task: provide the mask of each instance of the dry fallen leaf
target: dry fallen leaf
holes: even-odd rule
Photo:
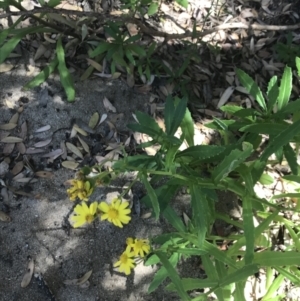
[[[99,125],[105,121],[107,119],[108,115],[105,113],[103,114],[102,114],[101,118],[98,125]]]
[[[16,123],[8,123],[6,124],[0,124],[0,130],[10,130],[14,129],[17,125]]]
[[[14,65],[12,64],[7,63],[4,63],[0,64],[0,73],[4,73],[9,71],[13,69],[14,67]]]
[[[53,151],[46,154],[41,157],[45,158],[49,157],[48,158],[56,156],[59,156],[63,154],[63,150],[61,149],[57,149]]]
[[[3,154],[7,156],[7,155],[11,154],[15,146],[15,143],[8,143],[4,146],[3,150]]]
[[[34,260],[32,259],[30,259],[28,263],[27,271],[26,272],[23,277],[21,284],[21,287],[24,288],[28,286],[32,278],[33,273],[34,269]]]
[[[87,132],[82,129],[76,124],[74,124],[73,127],[77,132],[84,136],[87,136],[88,135]]]
[[[62,164],[62,166],[69,169],[74,170],[78,167],[79,163],[74,161],[63,161]]]
[[[18,150],[20,154],[25,154],[26,152],[26,148],[23,142],[18,143],[16,145]]]
[[[32,183],[36,183],[37,181],[37,179],[29,178],[28,178],[22,177],[24,178],[15,179],[17,180],[13,179],[13,180],[19,183],[28,183],[28,182]]]
[[[97,112],[93,113],[93,114],[90,119],[89,122],[88,126],[92,129],[94,129],[97,125],[99,121],[99,114],[100,113]]]
[[[42,178],[51,178],[55,175],[51,172],[47,171],[39,171],[35,172],[35,175]]]
[[[14,176],[20,173],[24,167],[24,165],[23,161],[18,161],[20,162],[17,162],[11,171],[12,175]]]
[[[1,142],[6,143],[16,143],[23,142],[23,139],[22,139],[18,137],[9,136],[4,138],[1,140]]]
[[[66,285],[76,285],[81,286],[85,283],[87,282],[90,277],[92,273],[92,270],[89,271],[82,276],[81,278],[77,279],[69,280],[65,280],[64,283]]]
[[[33,154],[42,153],[45,151],[41,149],[29,148],[26,150],[26,154]]]
[[[49,138],[49,139],[42,141],[40,141],[34,144],[34,147],[38,147],[38,148],[47,146],[47,145],[51,143],[52,139],[53,138]]]
[[[24,121],[21,126],[20,138],[21,137],[24,141],[26,139],[27,133],[27,123],[28,122]]]
[[[10,222],[11,220],[11,219],[7,214],[0,210],[0,221],[6,222]]]
[[[79,136],[78,137],[78,138],[84,150],[88,153],[90,153],[89,148],[89,147],[85,141]]]
[[[217,109],[218,109],[224,105],[228,100],[234,91],[235,89],[235,87],[231,86],[227,88],[222,95],[217,105]]]
[[[44,126],[36,130],[35,133],[38,133],[46,131],[51,129],[51,126],[49,125],[45,125],[47,126]]]
[[[109,100],[105,97],[104,96],[103,103],[105,108],[107,112],[111,111],[115,113],[116,113],[116,109]]]
[[[68,142],[67,141],[66,146],[72,153],[73,153],[77,156],[81,158],[82,159],[83,159],[83,155],[82,154],[78,148],[72,144]]]

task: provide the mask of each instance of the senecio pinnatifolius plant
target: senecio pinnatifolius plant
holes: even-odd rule
[[[157,220],[161,215],[172,227],[172,233],[165,232],[151,239],[151,248],[148,240],[127,237],[125,250],[114,265],[128,276],[139,259],[143,258],[145,266],[159,265],[159,267],[148,289],[149,293],[155,291],[159,285],[164,285],[167,277],[171,282],[165,288],[170,291],[176,291],[182,301],[204,301],[212,297],[220,301],[246,301],[250,298],[247,286],[262,270],[266,277],[266,283],[261,284],[264,290],[261,297],[254,296],[263,301],[291,299],[285,292],[277,299],[279,288],[289,283],[299,287],[300,280],[299,266],[300,258],[300,244],[299,240],[300,226],[299,214],[300,210],[300,169],[299,162],[300,140],[300,98],[291,100],[293,83],[300,82],[300,58],[296,58],[297,74],[293,73],[291,68],[286,66],[280,79],[275,75],[270,79],[266,92],[262,91],[256,82],[241,69],[236,69],[237,79],[248,92],[253,104],[253,108],[244,108],[237,104],[229,103],[220,108],[229,117],[223,118],[214,118],[212,122],[204,125],[220,134],[216,144],[197,144],[194,131],[194,122],[187,106],[188,98],[167,96],[164,113],[165,131],[160,127],[154,118],[142,112],[135,112],[137,123],[129,124],[128,128],[135,132],[146,134],[153,139],[138,146],[144,148],[155,145],[157,152],[153,155],[143,153],[129,154],[123,149],[123,156],[117,160],[106,159],[98,165],[81,169],[68,192],[71,200],[80,199],[83,203],[75,207],[72,219],[74,227],[93,222],[97,216],[121,228],[131,221],[129,203],[123,198],[135,182],[140,181],[148,193],[139,201],[152,210],[153,215]],[[91,203],[87,201],[97,185],[107,185],[114,179],[131,171],[136,177],[121,194],[109,204],[105,202]],[[280,174],[280,181],[288,183],[289,190],[279,194],[275,191],[273,197],[263,197],[258,194],[256,188],[260,188],[259,184],[268,185],[274,181],[275,173],[267,173],[274,170],[275,164],[280,164],[285,160],[290,168],[290,174]],[[223,201],[218,196],[225,191],[233,193],[240,201],[242,208],[242,216],[238,221],[225,214],[216,212],[215,204]],[[189,216],[184,217],[173,208],[172,201],[183,188],[189,195]],[[206,279],[198,273],[183,277],[177,267],[191,257],[199,262],[197,272],[201,269],[205,271]],[[216,235],[210,230],[214,227],[216,219],[220,219],[237,230],[225,237],[223,233]],[[282,228],[285,246],[284,252],[277,248],[269,229]],[[292,212],[295,218],[289,218],[283,212]],[[107,161],[110,169],[104,168]],[[226,242],[220,249],[220,243]]]
[[[75,179],[70,181],[72,186],[66,190],[71,201],[75,201],[77,198],[82,201],[81,204],[77,204],[71,217],[72,224],[75,229],[86,224],[91,224],[98,216],[101,221],[107,220],[115,226],[120,228],[129,223],[131,219],[130,215],[131,211],[129,207],[129,202],[122,198],[123,197],[113,199],[109,205],[106,201],[88,203],[89,197],[94,191],[94,186],[90,181],[82,179]],[[126,240],[126,247],[124,251],[120,256],[118,261],[114,265],[114,267],[118,267],[119,271],[129,275],[134,268],[137,262],[144,258],[150,251],[149,241],[146,239],[140,239],[129,237]]]

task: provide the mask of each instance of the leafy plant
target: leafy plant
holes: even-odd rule
[[[241,83],[258,103],[258,109],[245,109],[241,107],[228,105],[220,108],[232,116],[229,120],[216,119],[207,126],[222,133],[219,145],[194,145],[194,127],[190,112],[186,107],[188,99],[167,97],[164,114],[165,120],[165,132],[160,128],[154,119],[141,112],[136,113],[138,123],[129,125],[129,129],[149,135],[153,139],[139,147],[146,147],[156,144],[162,146],[153,157],[143,154],[125,157],[113,164],[113,174],[118,174],[130,171],[137,171],[136,180],[141,180],[148,193],[141,201],[152,209],[156,220],[161,214],[176,230],[170,233],[164,233],[152,239],[153,251],[145,262],[146,265],[162,264],[149,287],[149,292],[153,291],[168,277],[172,283],[167,286],[168,290],[176,291],[182,300],[207,300],[209,294],[214,293],[218,300],[245,300],[244,290],[247,279],[263,268],[268,278],[264,300],[272,298],[283,281],[287,279],[296,285],[300,283],[300,276],[295,270],[300,259],[298,236],[300,225],[281,216],[278,212],[287,210],[296,211],[298,207],[277,204],[273,202],[277,198],[300,197],[299,191],[280,194],[268,200],[259,198],[256,194],[254,187],[258,181],[273,181],[264,172],[267,166],[286,159],[294,175],[287,176],[286,180],[300,182],[297,159],[300,129],[300,121],[295,112],[300,108],[300,99],[290,102],[292,79],[291,67],[286,67],[279,84],[277,77],[273,77],[270,81],[265,95],[251,78],[243,71],[238,69],[237,74]],[[230,191],[238,196],[242,203],[243,209],[242,222],[233,221],[225,215],[215,212],[215,203],[218,199],[216,191]],[[294,244],[284,253],[273,250],[271,238],[265,235],[271,225],[282,223],[286,228]],[[198,257],[206,273],[207,279],[191,278],[181,278],[175,267],[183,260],[190,257]],[[189,194],[192,213],[188,222],[184,223],[171,206],[171,200],[181,187],[186,187]],[[210,230],[217,217],[242,230],[239,234],[229,236],[225,239],[230,242],[226,251],[219,250],[217,242],[226,238],[212,235]],[[207,287],[208,291],[193,298],[188,292],[202,289]],[[261,143],[263,135],[268,137],[268,143],[264,148]],[[173,136],[180,126],[182,133],[180,139]],[[185,139],[189,147],[180,151],[180,147]],[[253,220],[254,216],[258,217],[259,224],[255,226]],[[296,64],[300,73],[300,59],[296,58]],[[273,278],[273,268],[277,274],[277,279]],[[269,160],[272,155],[276,156],[276,160]],[[162,178],[164,184],[157,186]],[[259,252],[255,252],[256,248],[261,248]],[[262,151],[257,152],[260,146]]]

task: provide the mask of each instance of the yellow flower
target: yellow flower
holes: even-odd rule
[[[80,200],[84,201],[87,201],[89,196],[91,195],[94,189],[91,185],[89,181],[77,180],[76,179],[71,181],[72,185],[72,187],[67,190],[67,192],[71,201],[72,201],[76,200],[77,196]]]
[[[117,198],[114,199],[113,199],[111,204],[107,204],[106,202],[101,202],[98,207],[98,209],[102,212],[101,215],[101,220],[107,220],[117,226],[122,228],[124,224],[128,224],[132,217],[128,216],[131,212],[131,210],[127,208],[129,206],[129,202],[125,201],[121,203],[121,200]]]
[[[132,248],[135,256],[140,256],[142,259],[147,254],[150,252],[150,248],[149,241],[144,239],[134,239],[130,237],[128,238],[127,238],[126,242],[129,247]]]
[[[122,254],[119,259],[114,265],[114,267],[119,267],[119,271],[122,272],[123,272],[127,275],[129,275],[131,272],[131,268],[132,270],[135,266],[134,259],[133,260],[134,253],[129,250],[129,248],[127,248]]]
[[[89,206],[85,203],[79,204],[74,208],[75,215],[71,217],[71,220],[75,222],[73,226],[75,228],[79,227],[85,224],[86,223],[92,223],[95,217],[96,212],[98,203],[94,202],[88,207]]]

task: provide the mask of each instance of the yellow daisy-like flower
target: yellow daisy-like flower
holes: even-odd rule
[[[139,256],[142,258],[150,252],[150,248],[149,241],[144,239],[134,239],[130,237],[128,239],[127,237],[126,243],[131,249],[132,247],[135,256]]]
[[[114,267],[119,267],[119,271],[122,272],[123,272],[127,275],[129,275],[131,272],[131,268],[132,270],[135,266],[135,263],[133,258],[134,256],[134,252],[131,252],[128,247],[122,254],[119,259],[114,265]]]
[[[96,215],[98,203],[94,202],[88,207],[89,206],[85,203],[79,204],[74,208],[75,215],[71,217],[71,220],[75,222],[73,226],[75,228],[79,227],[87,223],[92,223],[95,218],[95,213]]]
[[[107,220],[112,223],[116,226],[122,228],[124,224],[128,224],[132,217],[128,216],[131,212],[131,210],[127,208],[129,206],[129,202],[125,201],[123,203],[120,199],[116,198],[114,199],[113,199],[111,204],[107,204],[106,202],[101,202],[98,207],[98,209],[102,212],[101,215],[101,220]]]
[[[72,187],[68,189],[67,188],[67,192],[71,201],[72,201],[76,200],[77,196],[80,200],[84,201],[87,201],[89,196],[91,195],[94,189],[94,187],[91,187],[91,185],[89,181],[77,180],[76,179],[71,181]]]

